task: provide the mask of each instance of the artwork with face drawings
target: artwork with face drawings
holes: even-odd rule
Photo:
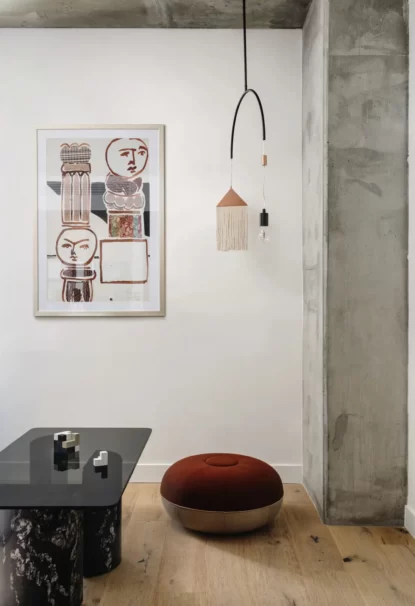
[[[37,131],[38,155],[38,218],[36,315],[165,315],[164,204],[164,126],[43,129]]]
[[[146,199],[143,190],[143,179],[139,175],[143,172],[147,165],[149,154],[146,143],[140,139],[114,139],[107,147],[105,157],[109,171],[105,183],[106,190],[104,200],[108,213],[109,236],[116,238],[143,238],[144,234],[143,216],[146,204]]]
[[[63,281],[62,294],[62,300],[66,302],[91,302],[93,299],[93,287],[92,282],[96,276],[95,270],[91,267],[97,247],[97,239],[95,234],[92,230],[83,228],[67,228],[62,231],[59,236],[56,245],[56,254],[64,267],[61,272],[61,277]]]

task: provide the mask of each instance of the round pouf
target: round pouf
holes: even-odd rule
[[[161,494],[164,506],[171,517],[180,521],[184,527],[196,531],[227,534],[251,531],[273,521],[279,512],[283,499],[283,486],[279,474],[269,465],[255,458],[236,454],[211,453],[188,457],[173,464],[164,475],[161,485]]]

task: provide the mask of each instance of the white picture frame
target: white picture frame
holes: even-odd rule
[[[107,126],[75,126],[37,129],[37,213],[35,247],[35,316],[165,316],[165,163],[165,130],[163,125],[111,125]]]

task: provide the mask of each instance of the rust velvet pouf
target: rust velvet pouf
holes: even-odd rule
[[[237,533],[253,530],[273,521],[281,508],[283,497],[283,486],[280,476],[271,466],[256,458],[234,454],[213,453],[192,456],[182,459],[171,466],[164,475],[161,485],[161,494],[164,506],[171,517],[178,520],[187,528],[198,531],[216,533]]]

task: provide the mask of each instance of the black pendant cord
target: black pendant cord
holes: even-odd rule
[[[246,0],[243,0],[243,31],[244,53],[244,74],[245,92],[249,91],[248,90],[248,84],[247,61],[247,38],[246,15]]]
[[[266,131],[265,118],[262,104],[259,95],[255,90],[248,88],[247,56],[247,38],[246,15],[246,0],[242,0],[243,6],[243,30],[244,52],[244,78],[245,90],[240,99],[237,105],[234,116],[231,136],[230,157],[233,161],[235,128],[239,110],[242,103],[246,96],[250,93],[254,95],[258,103],[261,115],[262,127],[262,138],[265,143],[266,139]]]

